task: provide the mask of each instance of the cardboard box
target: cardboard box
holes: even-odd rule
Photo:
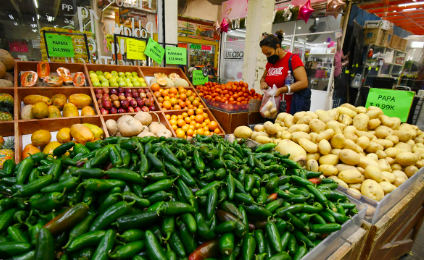
[[[364,22],[364,28],[380,28],[383,30],[393,30],[393,25],[391,22],[384,20],[369,20]]]
[[[392,38],[390,45],[391,48],[397,49],[397,46],[401,38],[399,36],[393,35]]]
[[[364,31],[364,44],[370,44],[381,45],[381,44],[383,37],[383,30],[380,28],[365,28]]]
[[[384,30],[383,38],[381,44],[381,46],[388,47],[390,47],[391,42],[393,35],[393,30],[386,30],[385,32]]]
[[[400,39],[398,45],[398,49],[404,52],[406,49],[407,43],[407,39]]]

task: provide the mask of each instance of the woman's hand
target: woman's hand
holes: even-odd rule
[[[269,87],[265,81],[261,82],[260,88],[263,90],[265,90],[269,88]]]

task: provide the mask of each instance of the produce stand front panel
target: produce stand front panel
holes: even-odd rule
[[[362,228],[359,228],[353,235],[348,238],[346,242],[329,257],[328,256],[327,260],[359,260],[362,251],[368,234],[367,231]]]
[[[264,122],[264,118],[260,115],[260,112],[248,112],[230,113],[224,112],[216,109],[210,108],[210,110],[214,116],[218,119],[222,127],[225,131],[227,133],[233,133],[235,129],[239,126],[246,125],[262,123]]]
[[[368,237],[363,250],[362,251],[360,259],[366,260],[383,259],[397,259],[411,250],[424,220],[424,181],[421,181],[397,204],[388,212],[374,225],[364,220],[362,227],[368,231]]]

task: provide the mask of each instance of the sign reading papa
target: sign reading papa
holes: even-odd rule
[[[414,92],[395,90],[371,88],[368,95],[367,101],[365,107],[374,106],[379,107],[383,111],[384,115],[391,117],[396,117],[400,118],[401,122],[406,122],[407,120],[412,103],[415,94]]]
[[[165,52],[165,49],[156,42],[151,38],[149,38],[148,43],[147,45],[144,53],[155,61],[155,62],[160,63],[162,62]]]
[[[206,83],[207,81],[208,83],[208,77],[204,77],[203,74],[202,70],[194,70],[193,73],[193,85],[202,85]]]
[[[167,47],[165,48],[166,54],[166,64],[170,64],[185,65],[187,64],[187,49],[183,48],[173,47]]]

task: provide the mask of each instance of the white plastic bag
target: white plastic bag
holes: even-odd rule
[[[264,96],[262,100],[260,111],[261,115],[266,118],[275,119],[278,113],[280,98],[279,96],[275,96],[277,92],[277,88],[275,84],[274,84],[272,88],[268,88],[268,89],[264,91]]]

